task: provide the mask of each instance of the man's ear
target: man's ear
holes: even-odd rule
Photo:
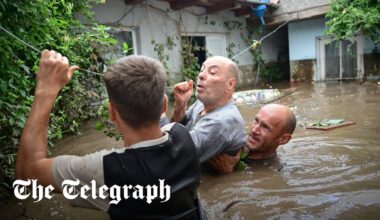
[[[166,113],[167,109],[167,100],[168,98],[166,94],[165,93],[163,101],[162,112],[160,113]]]
[[[112,122],[115,122],[116,120],[116,110],[111,102],[109,101],[108,107],[109,113],[109,117]]]
[[[283,134],[281,138],[280,139],[279,144],[282,145],[283,145],[289,142],[292,136],[291,134]]]
[[[227,90],[234,90],[236,86],[236,82],[237,84],[236,79],[236,78],[233,77],[231,78],[227,81],[227,88],[226,86]]]

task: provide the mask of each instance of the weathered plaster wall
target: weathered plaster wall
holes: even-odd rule
[[[141,54],[158,58],[151,43],[152,39],[161,43],[165,43],[168,37],[172,37],[176,46],[171,50],[165,50],[169,58],[168,65],[170,77],[174,83],[182,80],[183,76],[181,72],[182,63],[180,42],[181,36],[188,34],[207,36],[220,35],[225,36],[227,46],[233,43],[237,46],[232,49],[233,54],[237,53],[246,48],[247,46],[242,39],[240,30],[235,30],[229,31],[224,28],[223,22],[228,21],[228,22],[235,21],[242,24],[245,28],[245,17],[237,17],[230,11],[224,11],[211,15],[207,15],[207,23],[204,9],[199,7],[192,7],[177,11],[172,11],[168,3],[166,2],[150,0],[134,6],[129,5],[126,7],[123,0],[107,0],[105,4],[100,4],[94,5],[93,10],[98,21],[106,24],[115,26],[119,25],[133,29],[137,32],[138,54]],[[252,64],[252,58],[249,52],[238,57],[239,65],[247,65]],[[126,16],[116,25],[115,21],[119,20],[124,14]]]
[[[289,38],[289,50],[290,68],[291,80],[314,80],[316,71],[316,61],[317,57],[316,52],[316,37],[324,35],[325,25],[325,18],[319,18],[317,19],[313,19],[301,21],[293,22],[290,23],[288,28]]]
[[[302,60],[290,61],[291,80],[311,81],[315,78],[314,77],[316,70],[316,60],[312,59],[314,60]]]
[[[241,71],[241,73],[238,86],[237,88],[239,89],[243,88],[252,87],[254,84],[256,75],[256,71],[252,68],[255,66],[251,64],[249,65],[241,65],[239,66]]]
[[[280,0],[280,7],[272,11],[272,13],[267,18],[269,25],[277,25],[286,21],[294,20],[293,21],[313,18],[322,16],[330,10],[330,6],[331,0],[317,0],[313,1],[303,0]]]
[[[319,7],[323,6],[328,5],[331,3],[331,0],[312,0],[314,1],[306,0],[281,0],[280,3],[280,7],[275,10],[273,14],[274,16],[287,13],[298,12],[303,11],[307,9]]]

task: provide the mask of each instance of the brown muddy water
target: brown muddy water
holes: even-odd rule
[[[293,106],[298,122],[293,138],[289,143],[279,148],[277,159],[258,162],[250,165],[244,170],[221,176],[203,174],[199,194],[204,207],[210,219],[380,219],[380,88],[376,83],[338,82],[299,85],[293,93],[274,102]],[[70,207],[61,195],[55,195],[52,200],[46,200],[36,203],[30,200],[22,201],[14,199],[0,207],[0,219],[108,219],[107,215],[98,211]],[[101,149],[105,146],[113,146],[121,144],[105,137],[102,133],[94,130],[94,122],[84,125],[81,135],[69,137],[57,143],[56,154],[72,154],[81,155]],[[328,131],[310,130],[305,128],[307,124],[323,119],[343,119],[355,122],[356,124]],[[248,128],[259,106],[238,106]]]

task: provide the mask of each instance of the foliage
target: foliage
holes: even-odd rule
[[[230,43],[227,47],[226,49],[227,53],[227,57],[231,59],[232,59],[232,58],[234,55],[234,50],[233,50],[236,46],[236,44],[234,43]],[[237,60],[232,60],[238,64],[240,62]]]
[[[243,29],[243,24],[239,21],[234,20],[230,20],[228,21],[224,21],[223,24],[224,29],[227,30],[227,34],[229,34],[232,32],[230,31],[238,30],[242,31]]]
[[[273,65],[267,64],[264,69],[260,72],[260,77],[264,79],[265,79],[266,82],[271,83],[277,82],[283,80],[284,76],[283,72],[281,72],[280,67],[276,64]]]
[[[380,0],[333,0],[331,4],[331,10],[327,13],[326,17],[330,19],[326,24],[328,28],[326,32],[329,35],[334,36],[338,40],[342,40],[347,39],[351,37],[356,33],[361,32],[365,35],[371,38],[376,44],[380,43]]]
[[[151,43],[154,47],[154,52],[157,54],[158,58],[162,63],[167,71],[168,71],[168,67],[167,63],[169,60],[169,58],[168,51],[174,49],[172,48],[176,46],[172,37],[167,37],[166,42],[164,43],[157,42],[154,40],[151,41]]]
[[[264,79],[267,83],[271,83],[281,81],[285,77],[278,64],[266,64],[262,58],[262,53],[261,44],[257,42],[260,42],[258,41],[254,41],[252,45],[252,47],[251,51],[255,65],[256,70],[258,70],[258,75],[259,73],[260,78]],[[258,68],[258,65],[260,65],[260,68]]]
[[[261,45],[262,41],[260,40],[254,40],[250,41],[249,39],[251,39],[254,33],[260,34],[260,36],[263,32],[263,27],[261,26],[257,27],[259,28],[254,29],[249,26],[247,27],[248,35],[246,38],[243,34],[242,38],[245,42],[250,43],[251,48],[250,52],[251,52],[254,64],[254,67],[257,73],[261,78],[265,79],[266,82],[270,83],[279,81],[283,80],[285,76],[281,71],[280,67],[277,65],[266,64],[263,59],[262,56],[262,49]],[[280,61],[278,57],[278,62]]]
[[[245,35],[244,28],[243,24],[239,21],[231,20],[228,21],[224,21],[223,23],[223,27],[226,31],[226,34],[229,35],[233,32],[240,31],[240,34],[243,40],[243,41],[248,42],[250,41],[248,40],[245,41],[246,36]],[[237,51],[233,49],[241,49],[240,46],[241,45],[236,45],[235,43],[231,42],[226,48],[227,53],[227,57],[231,59],[237,64],[239,64],[239,59],[232,58],[236,52]]]
[[[213,26],[217,25],[216,24],[216,21],[213,20],[209,21],[209,17],[207,15],[203,18],[205,19],[204,24],[207,24],[205,25],[209,24]]]
[[[245,169],[249,166],[243,161],[247,158],[248,154],[248,153],[243,150],[241,153],[240,158],[240,159],[237,164],[236,164],[234,168],[237,170],[241,170],[240,171]]]
[[[98,114],[99,120],[96,125],[96,130],[102,131],[101,130],[105,129],[103,132],[109,137],[114,137],[116,141],[117,141],[123,138],[119,131],[116,128],[112,122],[110,122],[109,117],[109,113],[108,109],[109,101],[110,100],[107,99],[103,100],[101,105],[99,109],[98,110]]]
[[[194,54],[200,51],[204,51],[205,49],[206,48],[197,45],[195,40],[195,44],[192,43],[192,38],[190,37],[183,37],[181,40],[182,51],[181,52],[182,57],[183,61],[183,67],[182,71],[186,80],[191,80],[195,81],[197,79],[200,68],[198,61],[198,57]]]
[[[83,69],[90,69],[101,73],[104,62],[100,57],[103,46],[107,47],[116,42],[105,32],[106,26],[96,25],[92,17],[89,4],[92,0],[56,0],[46,1],[42,0],[32,1],[23,0],[17,1],[0,0],[0,25],[28,43],[39,49],[53,49],[68,57],[71,63],[78,65]],[[1,71],[0,76],[0,180],[2,184],[0,188],[8,185],[14,177],[13,172],[16,151],[20,134],[23,128],[29,112],[33,98],[36,74],[40,53],[31,49],[0,29],[0,67]],[[60,93],[55,103],[48,131],[49,145],[54,138],[61,138],[65,132],[77,131],[79,122],[96,113],[90,110],[87,103],[88,95],[85,90],[89,82],[93,81],[97,82],[99,90],[100,75],[76,72],[71,82]],[[84,26],[74,15],[82,14],[88,25]],[[100,97],[99,93],[96,97]]]

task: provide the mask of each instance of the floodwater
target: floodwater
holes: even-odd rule
[[[274,102],[292,106],[298,121],[296,130],[291,141],[278,149],[278,155],[276,159],[258,162],[250,165],[244,170],[220,176],[203,173],[199,190],[199,194],[209,219],[380,219],[380,87],[375,83],[369,82],[361,84],[357,82],[331,82],[327,83],[303,84],[299,85],[294,92]],[[0,208],[2,219],[108,219],[107,215],[101,212],[69,207],[62,196],[57,195],[51,200],[34,203],[30,200],[24,201],[12,200]],[[121,144],[105,137],[101,132],[94,131],[94,122],[85,125],[81,135],[69,137],[57,143],[56,154],[74,154],[81,155],[98,150],[105,146]],[[305,129],[308,124],[323,119],[344,119],[357,124],[326,131]],[[245,120],[247,130],[259,106],[238,106]]]

